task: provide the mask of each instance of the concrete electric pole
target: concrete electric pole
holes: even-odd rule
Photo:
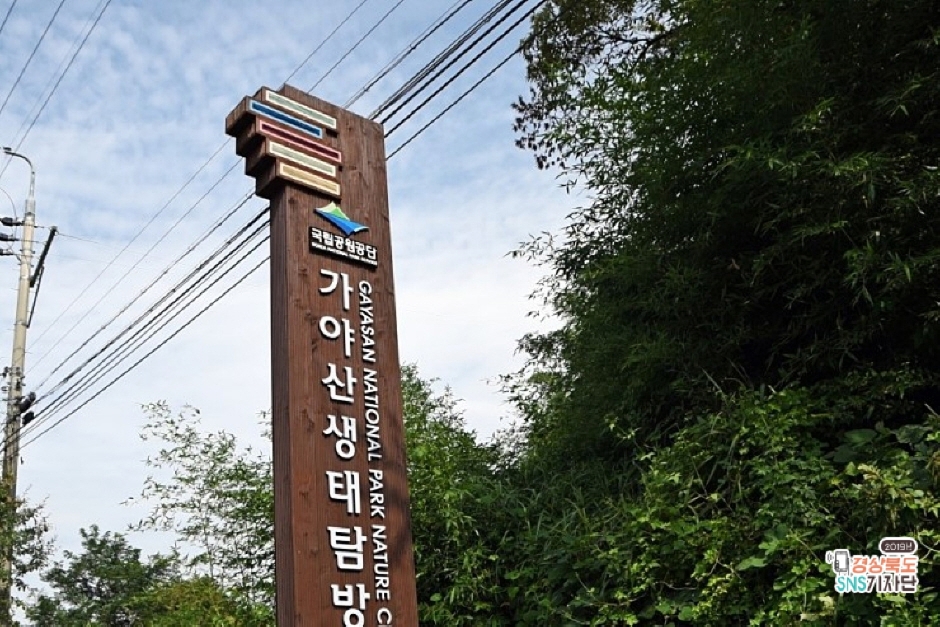
[[[23,223],[23,234],[19,259],[20,265],[11,366],[8,371],[7,404],[7,416],[4,432],[4,451],[2,477],[5,502],[11,507],[15,507],[17,492],[17,474],[20,452],[20,419],[26,404],[31,402],[30,397],[24,397],[23,386],[31,279],[31,266],[35,226],[35,169],[29,159],[8,147],[3,147],[3,153],[25,160],[30,167],[30,182]],[[0,602],[2,609],[0,620],[7,625],[11,624],[12,569],[13,557],[12,529],[7,529],[8,537],[11,541],[0,558]],[[15,517],[11,516],[10,521],[11,526]]]

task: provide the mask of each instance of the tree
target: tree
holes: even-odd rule
[[[661,441],[693,408],[718,409],[716,390],[830,383],[849,373],[905,371],[920,381],[907,392],[937,407],[940,334],[938,171],[940,120],[937,116],[940,7],[928,0],[750,1],[561,1],[552,2],[536,19],[527,50],[532,94],[518,104],[521,144],[534,150],[541,165],[561,167],[562,175],[587,187],[596,200],[574,214],[562,245],[540,240],[521,252],[549,264],[548,305],[568,323],[556,333],[529,336],[525,344],[543,373],[531,398],[546,410],[531,421],[533,441],[557,442],[565,456],[622,455],[624,448],[607,446],[612,435],[624,444]]]
[[[123,535],[109,532],[102,533],[96,525],[87,530],[81,529],[83,553],[63,552],[67,563],[58,563],[43,573],[42,579],[53,591],[52,595],[40,594],[35,604],[27,609],[26,615],[36,625],[76,626],[129,627],[143,624],[143,615],[138,606],[138,597],[158,584],[172,580],[176,573],[176,563],[173,557],[156,555],[145,561],[140,560],[140,550],[131,546]]]
[[[492,552],[487,529],[495,520],[493,509],[505,504],[499,502],[499,484],[494,475],[501,457],[495,447],[477,444],[474,433],[467,428],[450,389],[435,393],[433,380],[422,379],[414,365],[405,365],[402,369],[403,414],[407,449],[407,462],[420,620],[422,624],[455,626],[474,623],[481,610],[487,611],[487,590],[498,582],[489,574]]]
[[[273,606],[274,584],[273,485],[270,454],[240,448],[234,435],[226,432],[204,433],[198,429],[199,410],[187,406],[175,416],[167,404],[162,402],[143,406],[149,418],[142,434],[143,439],[161,442],[160,451],[147,461],[152,468],[172,471],[171,479],[164,481],[151,476],[146,482],[141,498],[154,504],[151,514],[136,526],[137,530],[156,529],[174,531],[182,541],[196,548],[197,552],[187,558],[186,565],[192,573],[206,575],[237,595],[248,605]]]
[[[181,586],[157,589],[160,598],[166,600],[170,594],[188,594],[204,585],[217,592],[229,594],[243,613],[238,625],[267,624],[272,620],[274,581],[273,488],[271,454],[240,447],[235,436],[227,432],[205,433],[199,429],[199,411],[188,407],[175,414],[164,402],[144,406],[149,418],[142,436],[160,443],[160,450],[148,463],[157,470],[170,471],[170,479],[148,478],[141,497],[153,504],[153,512],[135,528],[171,530],[198,552],[184,560],[187,571],[197,577]],[[490,553],[482,533],[499,497],[492,476],[500,458],[495,448],[479,445],[465,425],[449,390],[436,394],[432,381],[422,379],[414,365],[402,367],[403,404],[419,600],[423,620],[443,625],[472,624],[459,621],[464,608],[476,604],[491,581],[487,573]],[[184,605],[182,610],[198,612],[198,606]]]
[[[41,504],[37,506],[31,505],[24,499],[17,499],[14,507],[10,507],[5,499],[0,505],[0,550],[13,555],[12,570],[13,584],[10,589],[14,592],[26,592],[31,589],[26,580],[27,576],[39,571],[46,566],[53,549],[52,541],[48,534],[49,524]],[[23,607],[23,602],[14,595],[12,607]]]
[[[513,603],[513,613],[500,624],[784,623],[926,625],[940,612],[932,562],[921,561],[922,595],[835,595],[824,552],[835,545],[870,554],[884,535],[912,535],[926,547],[936,547],[940,496],[936,407],[940,406],[940,170],[940,6],[928,0],[888,1],[650,0],[556,0],[537,15],[526,49],[532,92],[517,104],[520,145],[534,151],[539,166],[558,168],[567,183],[585,186],[592,201],[574,213],[561,240],[537,239],[517,252],[549,267],[542,291],[547,306],[565,322],[558,331],[525,337],[529,365],[507,383],[525,421],[526,438],[510,479],[523,510],[495,568],[515,597],[490,600],[498,608]]]
[[[264,606],[247,606],[221,587],[217,581],[208,577],[196,577],[188,579],[181,579],[156,586],[137,598],[135,605],[145,618],[143,623],[150,627],[189,627],[196,625],[203,627],[270,627],[274,620]]]

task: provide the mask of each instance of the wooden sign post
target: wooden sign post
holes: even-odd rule
[[[416,627],[418,623],[405,457],[383,129],[380,125],[286,85],[276,92],[265,88],[240,103],[226,119],[226,132],[237,139],[236,152],[246,159],[246,173],[256,179],[256,194],[271,201],[271,297],[277,623],[279,627]]]

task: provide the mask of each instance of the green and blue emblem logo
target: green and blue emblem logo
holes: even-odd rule
[[[367,226],[356,222],[349,218],[335,202],[331,202],[330,204],[322,208],[316,209],[316,212],[342,231],[347,237],[354,234],[368,230]]]

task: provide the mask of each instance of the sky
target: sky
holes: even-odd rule
[[[8,100],[0,112],[0,145],[16,146],[36,167],[37,224],[58,227],[27,339],[26,390],[47,390],[143,311],[265,205],[254,197],[152,287],[147,286],[253,188],[224,130],[225,115],[243,98],[263,86],[278,88],[360,1],[318,3],[290,0],[263,3],[228,0],[112,1],[26,136],[26,129],[102,6],[101,0],[65,0],[18,84],[11,89],[59,4],[56,0],[18,0],[0,37],[0,98]],[[579,198],[566,194],[553,173],[537,171],[532,155],[514,146],[512,101],[527,92],[523,62],[517,57],[388,162],[400,357],[453,389],[469,427],[485,440],[513,414],[494,381],[523,365],[515,345],[522,335],[554,323],[528,315],[540,305],[529,297],[545,270],[507,255],[534,234],[559,231]],[[270,407],[269,279],[266,265],[119,382],[23,450],[18,486],[31,502],[45,502],[59,549],[78,549],[80,528],[95,524],[106,530],[122,531],[148,513],[146,508],[121,504],[139,494],[150,471],[144,462],[156,444],[141,441],[142,404],[163,400],[176,409],[188,404],[201,409],[202,429],[234,432],[242,443],[264,448],[257,415]],[[289,81],[295,86],[341,106],[452,5],[449,0],[369,0]],[[491,6],[491,0],[472,0],[452,20],[350,108],[365,116]],[[389,153],[509,53],[525,32],[522,26],[387,140]],[[23,211],[30,171],[24,161],[0,159],[0,195],[0,216]],[[0,257],[0,357],[11,348],[18,268],[15,257]],[[168,538],[153,534],[131,534],[131,541],[148,552],[166,549]],[[393,7],[388,17],[327,77],[326,72]],[[179,317],[148,348],[173,331],[192,314]],[[251,259],[260,260],[268,253],[264,245]],[[0,0],[0,20],[11,3]],[[81,345],[118,314],[89,344]],[[39,246],[49,232],[38,230]]]

